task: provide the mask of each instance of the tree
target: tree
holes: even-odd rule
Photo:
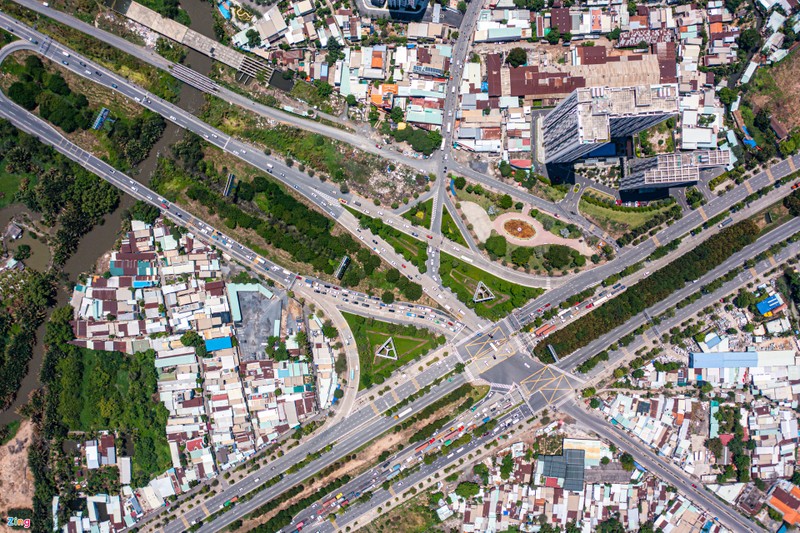
[[[761,44],[761,37],[758,31],[754,28],[748,28],[741,33],[737,41],[740,48],[750,52],[758,50]]]
[[[341,388],[337,388],[334,392],[334,396],[335,398],[340,399],[344,397],[344,392]]]
[[[549,44],[553,45],[558,44],[561,37],[561,35],[557,27],[551,28],[545,37]]]
[[[501,209],[507,209],[511,208],[513,204],[513,200],[510,195],[506,194],[500,198],[498,204]]]
[[[31,247],[26,244],[21,244],[13,254],[13,258],[18,261],[23,261],[27,259],[31,256]]]
[[[261,39],[260,35],[258,31],[254,29],[249,29],[245,35],[247,39],[247,43],[249,48],[255,48],[261,46]]]
[[[493,257],[505,257],[507,250],[507,241],[505,237],[501,235],[493,235],[487,239],[485,243],[485,247],[488,253]]]
[[[510,475],[513,470],[514,462],[510,453],[504,456],[501,463],[500,474],[502,479],[506,480],[509,479]]]
[[[316,87],[317,93],[320,98],[326,98],[330,96],[333,91],[333,87],[328,83],[320,79],[318,79],[313,82],[315,87]]]
[[[395,298],[394,294],[390,291],[384,291],[382,294],[381,299],[383,303],[387,304],[391,304],[394,302]]]
[[[346,98],[346,101],[348,105],[352,107],[357,105],[357,101],[354,95],[352,94],[348,94]]]
[[[37,86],[32,83],[15,82],[8,88],[8,96],[16,103],[27,110],[31,111],[36,108],[37,104],[36,97],[39,91]]]
[[[519,47],[514,47],[509,53],[507,57],[506,62],[510,65],[515,68],[523,65],[527,63],[527,53],[523,48]]]
[[[333,339],[338,337],[338,329],[333,326],[329,319],[323,326],[322,331],[324,336],[329,339]]]
[[[592,398],[590,401],[590,404],[589,404],[591,408],[596,409],[600,407],[601,406],[601,402],[596,398]]]
[[[396,106],[391,109],[390,113],[390,117],[393,122],[398,123],[403,122],[405,114],[402,108]]]
[[[480,491],[480,487],[478,484],[471,482],[462,482],[456,487],[455,491],[456,495],[465,499],[468,499],[478,495]]]
[[[603,458],[602,456],[601,463],[602,465],[606,465],[610,463],[610,459],[606,456],[604,456]]]
[[[796,190],[784,199],[784,205],[789,211],[792,216],[800,216],[800,190]]]
[[[456,188],[460,190],[464,188],[466,184],[466,180],[465,178],[461,176],[457,176],[454,180],[454,184]]]
[[[628,453],[623,453],[620,457],[620,462],[623,468],[627,471],[632,471],[635,467],[634,460],[632,456]]]
[[[736,90],[731,89],[727,87],[723,87],[718,93],[720,100],[724,105],[729,106],[736,100],[738,94]]]
[[[572,253],[572,249],[566,246],[560,245],[550,245],[547,251],[545,252],[544,257],[553,268],[558,269],[564,268],[570,265],[573,259]]]
[[[467,5],[465,1],[462,0],[458,2],[457,7],[458,11],[463,14],[465,13],[467,9]]]

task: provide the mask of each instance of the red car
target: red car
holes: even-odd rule
[[[402,268],[406,268],[406,265],[405,264],[401,264]]]
[[[430,235],[427,235],[427,238],[432,240],[434,238]]]
[[[551,304],[549,303],[544,306],[546,308],[550,307]]]

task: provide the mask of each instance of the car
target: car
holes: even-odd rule
[[[431,240],[434,238],[430,235],[427,235],[427,238]]]
[[[61,60],[63,61],[61,62],[65,65],[69,65],[70,64],[66,61]]]
[[[691,486],[696,489],[697,487],[697,485],[693,483]]]
[[[113,83],[111,84],[112,88],[116,89],[118,88],[117,84]]]

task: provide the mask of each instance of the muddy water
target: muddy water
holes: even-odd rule
[[[64,273],[67,280],[75,282],[80,274],[93,271],[98,259],[107,251],[111,249],[119,236],[123,211],[134,203],[129,195],[123,195],[118,208],[104,219],[103,224],[94,227],[82,240],[77,250],[64,266]],[[39,386],[38,378],[44,357],[43,337],[46,326],[42,325],[37,332],[37,341],[27,375],[22,382],[15,401],[9,409],[0,412],[0,424],[6,424],[19,418],[16,410],[26,402],[31,392]],[[131,174],[140,183],[148,185],[156,167],[159,154],[167,154],[170,146],[182,137],[182,130],[169,121],[162,137],[154,146],[149,155]],[[208,1],[194,0],[183,0],[180,5],[189,13],[192,21],[191,27],[214,40],[212,6]],[[204,103],[203,93],[185,84],[181,88],[177,106],[196,115]],[[17,242],[31,245],[32,256],[26,263],[35,268],[45,268],[49,260],[47,250],[40,242],[33,239],[27,234]],[[211,70],[211,59],[191,49],[184,63],[200,73],[207,75]],[[24,205],[14,204],[0,210],[0,232],[13,217],[28,212]],[[57,307],[68,303],[72,293],[62,286],[57,293]]]

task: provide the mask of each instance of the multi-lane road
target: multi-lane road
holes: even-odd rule
[[[571,295],[596,284],[609,275],[645,258],[659,244],[665,244],[726,209],[746,196],[749,190],[756,190],[791,172],[800,160],[796,157],[778,164],[749,180],[746,185],[713,200],[701,209],[688,215],[640,246],[623,252],[615,261],[571,278],[570,282],[552,290],[492,328],[484,328],[485,322],[473,318],[472,323],[479,332],[466,338],[457,345],[459,355],[452,354],[416,377],[394,389],[392,393],[366,405],[320,436],[297,447],[280,462],[273,462],[269,468],[248,476],[207,501],[209,509],[238,493],[250,490],[311,452],[336,441],[335,450],[297,473],[299,480],[322,468],[348,449],[355,449],[392,425],[392,420],[379,415],[387,408],[444,373],[458,360],[465,362],[490,356],[511,341],[512,336],[529,319],[533,310],[547,303],[556,305]],[[175,123],[204,137],[208,142],[273,175],[298,190],[339,222],[348,217],[356,220],[339,205],[335,191],[328,192],[315,180],[266,156],[258,150],[222,133],[169,103],[162,100],[56,43],[51,43],[42,35],[1,14],[2,24],[14,25],[16,34],[39,41],[36,45],[23,41],[2,48],[0,59],[14,50],[32,48],[96,82],[107,86],[159,113]],[[21,129],[34,135],[132,196],[158,205],[162,203],[153,192],[134,182],[97,158],[66,140],[52,127],[3,98],[0,114]],[[225,251],[234,259],[253,266],[276,282],[292,286],[295,275],[267,262],[264,268],[258,267],[257,256],[243,245],[232,241]],[[508,382],[519,383],[544,370],[536,361],[525,362],[518,357],[509,357],[492,364],[493,368],[509,367]],[[199,234],[205,229],[213,233],[214,229],[176,206],[169,206],[168,216]],[[255,507],[289,487],[294,478],[287,477],[236,509]],[[461,382],[460,376],[455,382],[444,384],[418,402],[419,406],[442,396],[443,390]],[[184,513],[181,521],[201,520],[206,514],[197,507]],[[223,514],[214,527],[221,527],[235,519],[235,512]],[[548,401],[532,402],[533,396],[527,405],[534,411],[548,405]],[[771,202],[789,192],[788,187],[770,193]],[[362,426],[367,429],[357,433],[364,441],[351,440],[350,433]],[[448,140],[440,163],[444,166],[450,145]],[[430,290],[439,293],[438,283],[431,279]],[[42,6],[25,0],[17,0],[24,5],[30,3],[42,10]],[[778,232],[767,235],[767,240],[781,237]],[[456,69],[464,64],[455,54]],[[440,179],[437,187],[444,188],[444,179]],[[57,15],[72,18],[54,11],[49,16]],[[466,317],[463,322],[469,325],[470,317]],[[395,261],[387,251],[388,261]],[[465,21],[472,20],[468,11]],[[176,531],[183,527],[176,523]]]

